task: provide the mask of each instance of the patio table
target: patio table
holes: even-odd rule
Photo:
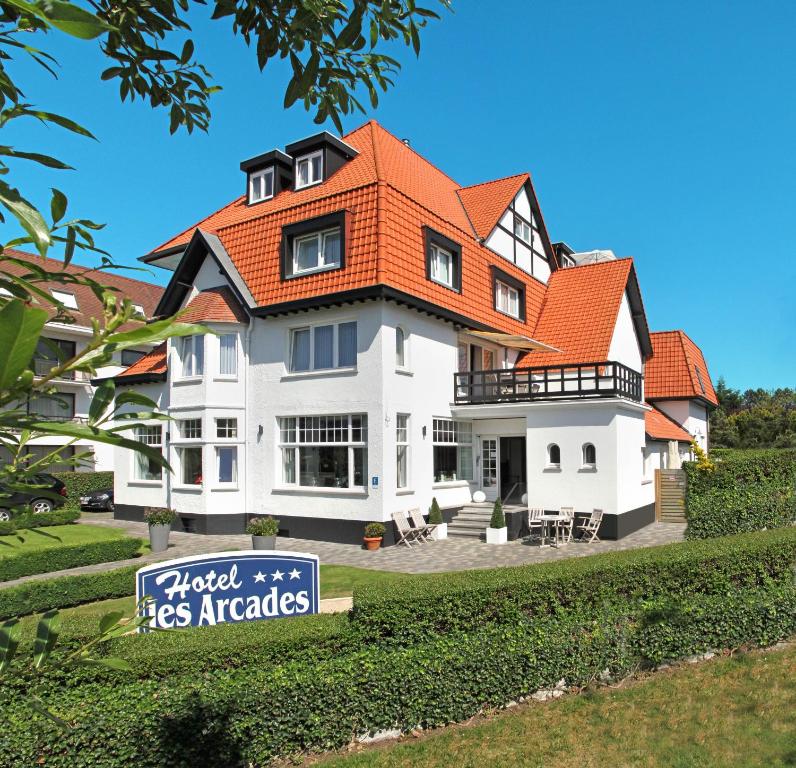
[[[559,514],[544,514],[540,516],[544,524],[543,542],[547,539],[552,539],[551,543],[547,544],[542,543],[542,546],[558,547],[560,543],[566,544],[568,542],[559,542],[559,529],[558,524],[565,518]],[[549,532],[551,527],[554,528],[554,534],[552,537]]]

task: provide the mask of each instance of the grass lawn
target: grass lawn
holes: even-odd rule
[[[408,766],[473,768],[511,766],[554,766],[558,768],[617,766],[657,766],[669,768],[714,768],[718,766],[765,766],[771,768],[796,765],[796,644],[786,649],[745,654],[662,671],[614,690],[605,688],[543,704],[531,703],[468,726],[455,726],[352,754],[312,763],[330,768],[387,767]]]
[[[87,544],[102,541],[114,540],[126,537],[125,531],[99,526],[67,524],[69,525],[51,526],[43,528],[26,529],[12,535],[0,536],[0,558],[13,557],[20,554],[72,545]]]

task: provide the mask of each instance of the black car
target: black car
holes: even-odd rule
[[[29,486],[29,491],[11,490],[0,484],[0,521],[7,521],[11,519],[12,510],[27,507],[33,514],[42,514],[50,512],[64,504],[67,493],[65,484],[60,480],[49,474],[42,473],[32,476],[25,485]]]
[[[97,490],[80,497],[80,505],[81,509],[93,511],[113,511],[114,493],[113,488]]]

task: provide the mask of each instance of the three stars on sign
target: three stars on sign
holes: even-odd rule
[[[253,576],[255,583],[265,583],[268,575],[259,571]],[[282,581],[285,574],[277,569],[271,576],[273,581]],[[300,579],[301,573],[295,568],[288,573],[290,580]]]

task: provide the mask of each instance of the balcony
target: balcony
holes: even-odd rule
[[[596,363],[516,369],[504,369],[466,372],[454,374],[454,403],[459,404],[482,404],[512,402],[529,402],[539,400],[584,399],[622,397],[641,402],[642,398],[642,375],[620,363],[608,361]]]
[[[58,365],[58,361],[44,358],[34,358],[32,362],[33,371],[36,377],[44,377],[49,375],[53,368]],[[89,373],[82,371],[67,371],[55,378],[54,381],[58,381],[84,383],[89,383],[91,378]]]

